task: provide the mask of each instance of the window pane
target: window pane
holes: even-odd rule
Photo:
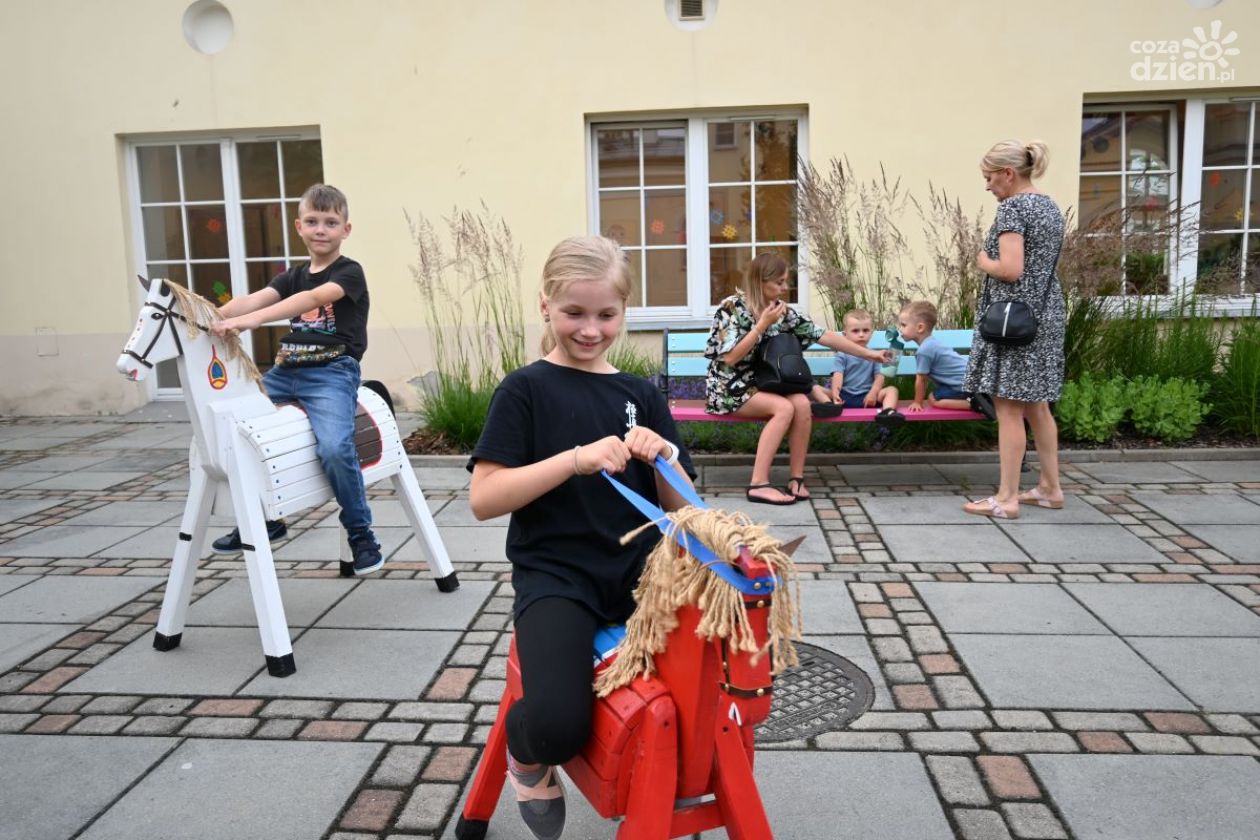
[[[223,200],[223,190],[220,148],[218,144],[180,146],[180,151],[184,183],[185,201]]]
[[[228,251],[225,208],[221,205],[187,206],[188,226],[190,245],[190,257],[194,259],[225,259],[229,256]]]
[[[1197,292],[1215,294],[1238,294],[1243,234],[1208,234],[1199,236],[1198,267],[1195,288]]]
[[[296,225],[300,201],[285,202],[285,232],[289,239],[288,256],[308,257],[305,245],[296,231]]]
[[[637,246],[643,244],[640,228],[640,213],[639,192],[627,192],[601,193],[599,199],[599,228],[602,235],[615,240],[624,246]]]
[[[643,276],[642,251],[638,250],[624,249],[631,267],[631,292],[628,299],[628,306],[635,307],[640,307],[644,305],[643,288],[642,280]]]
[[[1118,230],[1120,221],[1120,198],[1121,178],[1117,176],[1094,176],[1081,178],[1079,206],[1079,223],[1081,227],[1099,230]]]
[[[187,288],[188,283],[186,266],[182,263],[165,263],[157,264],[149,263],[147,267],[147,278],[151,280],[162,279],[171,280]]]
[[[306,189],[313,184],[323,182],[322,155],[321,140],[304,140],[302,141],[285,141],[281,143],[283,159],[284,191],[287,197],[299,198]]]
[[[1126,120],[1126,143],[1128,147],[1128,167],[1130,171],[1161,170],[1170,170],[1170,157],[1168,147],[1170,114],[1166,112],[1137,112],[1128,114]]]
[[[1260,236],[1253,233],[1248,235],[1248,244],[1247,249],[1248,253],[1243,281],[1239,293],[1251,295],[1256,294],[1260,287]]]
[[[797,123],[793,119],[784,121],[761,121],[756,123],[756,159],[758,180],[794,180],[796,176],[797,148]]]
[[[276,142],[241,143],[237,145],[237,155],[242,199],[278,198],[280,194],[279,165]]]
[[[270,261],[246,262],[247,281],[249,294],[264,289],[274,277],[284,271],[286,266],[283,260]]]
[[[186,257],[184,246],[180,207],[147,207],[142,209],[142,215],[146,258],[150,260],[181,260]]]
[[[1243,226],[1243,203],[1245,188],[1245,170],[1210,170],[1203,173],[1200,213],[1200,228],[1206,230],[1237,229]]]
[[[639,164],[638,157],[639,133],[637,129],[611,129],[597,131],[597,159],[599,174],[599,187],[619,186],[637,186],[639,182]]]
[[[243,221],[246,257],[278,256],[283,257],[285,253],[283,223],[280,203],[272,204],[250,204],[242,205],[242,217]]]
[[[647,251],[647,306],[684,306],[687,302],[686,273],[686,248]]]
[[[1208,165],[1242,165],[1248,162],[1247,145],[1251,105],[1246,103],[1207,104],[1205,111],[1203,164]]]
[[[685,185],[685,127],[675,127],[643,130],[644,185]]]
[[[200,263],[191,265],[192,279],[192,290],[216,304],[221,305],[231,299],[231,287],[230,268],[228,262]]]
[[[796,185],[757,185],[755,189],[756,201],[756,241],[791,242],[796,240]]]
[[[290,332],[288,326],[280,326],[276,327],[263,327],[256,329],[251,332],[253,347],[253,358],[260,371],[264,372],[274,365],[274,359],[280,343],[283,337]]]
[[[711,183],[750,181],[750,122],[715,122],[708,125],[709,179]]]
[[[1130,175],[1127,180],[1128,195],[1126,203],[1131,230],[1155,231],[1165,227],[1170,197],[1170,175]]]
[[[751,242],[750,190],[747,186],[710,187],[709,216],[710,241],[714,243]]]
[[[1121,126],[1119,113],[1086,113],[1083,117],[1082,129],[1081,172],[1119,171],[1121,162]]]
[[[710,248],[710,304],[714,306],[741,287],[743,276],[747,266],[751,262],[752,252],[749,247],[723,248]]]
[[[155,202],[177,202],[180,198],[179,194],[178,173],[174,146],[142,146],[137,149],[137,159],[139,174],[141,201],[146,203]]]
[[[677,190],[656,190],[645,193],[647,225],[647,243],[651,245],[686,245],[686,214],[684,189]]]

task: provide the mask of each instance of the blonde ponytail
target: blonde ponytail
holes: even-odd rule
[[[1030,179],[1040,178],[1048,168],[1049,156],[1048,146],[1044,142],[1036,140],[1027,143],[1012,139],[997,143],[986,153],[981,162],[981,167],[984,171],[991,172],[1009,168],[1015,171],[1019,176]]]

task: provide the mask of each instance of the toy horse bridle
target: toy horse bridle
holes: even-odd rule
[[[150,317],[161,322],[152,339],[142,353],[137,353],[130,348],[124,349],[124,354],[131,357],[147,368],[151,369],[155,366],[147,358],[169,324],[172,317],[189,324],[189,319],[180,313],[175,311],[172,306],[146,300],[141,309],[147,307],[156,310]],[[184,353],[178,330],[171,326],[171,332],[180,356]]]

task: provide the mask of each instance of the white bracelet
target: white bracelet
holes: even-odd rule
[[[680,451],[677,445],[669,441],[663,441],[670,449],[670,454],[666,461],[669,465],[676,465],[678,462]]]
[[[573,450],[573,461],[574,475],[580,475],[577,458],[578,452],[582,445],[576,445]]]

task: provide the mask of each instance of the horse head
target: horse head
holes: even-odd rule
[[[157,364],[182,354],[184,348],[178,331],[184,326],[185,318],[179,310],[176,297],[165,280],[149,280],[137,277],[146,292],[135,327],[116,363],[117,370],[132,381],[142,381]]]

